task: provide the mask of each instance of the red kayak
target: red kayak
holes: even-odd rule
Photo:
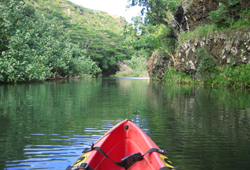
[[[167,153],[159,148],[151,139],[146,133],[130,120],[124,120],[119,123],[112,128],[105,134],[90,148],[86,149],[80,157],[76,161],[73,165],[68,167],[67,170],[123,170],[127,169],[132,170],[170,170],[174,169],[173,165],[166,155]]]

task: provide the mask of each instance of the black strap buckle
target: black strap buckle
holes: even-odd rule
[[[78,168],[81,169],[87,169],[89,165],[87,164],[89,163],[84,163],[80,164]]]
[[[135,163],[135,162],[143,160],[143,157],[139,151],[138,153],[134,153],[129,156],[125,157],[126,158],[121,159],[121,161],[124,165],[125,169],[127,169]]]

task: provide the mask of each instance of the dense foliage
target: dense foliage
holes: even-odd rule
[[[145,53],[143,51],[139,51],[141,52],[136,53],[132,56],[130,60],[125,60],[121,63],[120,64],[120,71],[115,74],[116,77],[144,77],[148,76],[147,68],[146,65],[147,59],[145,57]]]
[[[110,75],[115,73],[119,68],[118,64],[120,60],[129,59],[132,53],[131,49],[129,49],[123,44],[122,25],[126,22],[124,18],[120,17],[110,16],[106,12],[90,10],[66,0],[57,0],[53,1],[45,0],[28,0],[24,1],[12,0],[10,1],[6,0],[0,2],[0,26],[1,30],[0,35],[0,81],[5,82],[20,82],[39,81],[49,79],[81,76],[86,75],[98,76],[99,74]]]
[[[86,53],[92,60],[96,62],[104,75],[111,75],[115,73],[118,69],[118,64],[120,60],[129,59],[132,53],[132,51],[123,44],[124,40],[122,33],[123,25],[127,21],[122,17],[112,16],[107,14],[106,12],[100,11],[91,10],[75,4],[67,0],[57,0],[53,1],[45,0],[27,0],[31,5],[36,6],[36,9],[43,13],[46,17],[51,19],[56,18],[63,22],[64,27],[68,32],[68,34],[73,42],[79,45],[81,49],[85,49]]]
[[[133,18],[134,24],[126,23],[125,19],[121,17],[111,16],[104,12],[91,10],[75,4],[67,0],[57,0],[53,1],[45,0],[33,0],[19,1],[15,0],[7,1],[1,1],[0,28],[1,28],[0,39],[0,81],[9,82],[21,82],[43,80],[51,78],[79,76],[85,74],[96,76],[101,73],[105,75],[113,75],[120,69],[119,64],[124,60],[127,65],[131,68],[138,64],[138,69],[134,68],[130,75],[139,75],[145,71],[145,64],[147,59],[156,51],[163,53],[167,56],[172,59],[175,66],[175,55],[178,43],[184,40],[199,36],[203,36],[210,35],[223,29],[242,28],[249,26],[250,22],[249,2],[245,0],[221,0],[217,10],[210,12],[209,16],[213,24],[211,25],[199,25],[194,31],[183,33],[176,38],[173,28],[169,25],[174,12],[182,1],[180,0],[129,0],[130,6],[142,6],[141,15]],[[214,78],[226,70],[249,70],[243,66],[228,68],[215,67],[211,57],[201,50],[197,52],[197,56],[201,61],[196,74],[198,78],[206,83],[221,84]],[[166,74],[170,73],[174,70],[167,70]],[[180,72],[180,77],[187,77]],[[246,82],[239,83],[248,86]],[[226,74],[231,77],[234,74]],[[226,84],[233,85],[233,83],[223,83]]]
[[[145,57],[150,57],[154,51],[159,50],[166,50],[170,52],[173,52],[174,43],[174,39],[169,38],[168,35],[169,34],[171,30],[167,27],[162,24],[152,25],[154,24],[145,24],[143,18],[138,16],[134,18],[133,19],[134,24],[127,24],[124,29],[124,33],[125,37],[126,37],[125,42],[128,46],[132,46],[136,51],[141,51],[142,49],[145,53]]]
[[[210,12],[210,18],[218,27],[219,28],[224,28],[240,26],[245,26],[250,24],[250,17],[249,2],[248,2],[244,0],[220,0],[220,3],[222,4],[219,5],[217,10]]]
[[[101,71],[96,64],[90,58],[86,57],[86,52],[77,45],[72,43],[66,34],[62,24],[55,18],[51,20],[47,19],[45,16],[28,4],[22,1],[13,1],[2,1],[0,5],[0,25],[1,29],[0,36],[1,43],[0,48],[0,75],[1,81],[8,82],[21,82],[45,80],[49,78],[53,78],[56,76],[77,76],[85,74],[91,74],[95,75]]]
[[[224,29],[235,29],[248,27],[250,24],[250,16],[249,1],[243,0],[219,0],[217,10],[210,12],[209,17],[212,23],[211,25],[205,25],[202,23],[191,32],[188,31],[180,34],[176,33],[170,25],[170,22],[173,17],[173,13],[182,2],[187,3],[186,1],[173,0],[169,1],[165,0],[130,0],[130,6],[133,6],[137,5],[142,7],[142,11],[143,18],[139,19],[139,17],[135,18],[134,23],[134,27],[131,25],[126,27],[125,31],[126,35],[126,42],[136,50],[144,50],[148,52],[147,57],[151,56],[154,51],[165,51],[167,56],[171,57],[175,66],[175,57],[178,45],[183,40],[212,35]],[[199,49],[196,54],[200,61],[197,71],[194,73],[193,77],[200,82],[196,82],[216,85],[227,85],[235,87],[244,86],[250,86],[250,82],[246,78],[250,73],[249,68],[249,64],[235,67],[231,64],[228,66],[216,66],[213,60],[213,57],[208,55],[206,51]],[[170,67],[166,72],[164,80],[169,82],[190,83],[195,83],[191,76],[179,70],[177,74],[174,69]],[[175,38],[177,34],[178,38]]]
[[[245,87],[250,87],[249,72],[250,74],[250,64],[243,64],[238,66],[234,66],[234,60],[232,60],[230,64],[222,66],[216,66],[213,61],[212,56],[209,56],[203,49],[199,49],[198,51],[197,49],[197,55],[202,59],[197,70],[197,75],[201,81],[207,84],[211,84],[214,86],[218,86],[220,85],[225,86],[229,86],[234,88]]]
[[[180,0],[129,0],[131,6],[133,6],[137,5],[142,7],[141,13],[143,16],[145,12],[146,16],[146,21],[150,23],[157,24],[161,23],[168,27],[169,25],[169,23],[172,18],[172,17],[171,13],[175,11],[178,3],[182,1]]]

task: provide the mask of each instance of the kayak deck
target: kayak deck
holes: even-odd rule
[[[131,155],[131,154],[138,153],[144,154],[153,148],[160,150],[160,149],[151,139],[148,135],[130,120],[124,120],[116,125],[111,129],[100,139],[95,143],[93,147],[101,148],[102,151],[106,153],[106,154],[110,159],[105,156],[101,152],[96,150],[92,150],[89,152],[83,153],[73,165],[75,167],[76,167],[83,163],[87,163],[90,167],[96,170],[105,170],[110,169],[119,170],[123,170],[126,168],[121,167],[111,161],[117,162],[121,162],[122,159]],[[129,170],[137,170],[141,169],[146,170],[158,170],[164,167],[169,167],[169,169],[174,168],[171,163],[168,159],[166,155],[158,152],[152,152],[143,156],[143,160],[134,162],[132,166],[129,167]],[[131,160],[127,159],[126,161]]]

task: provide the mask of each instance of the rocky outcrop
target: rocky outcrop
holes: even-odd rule
[[[218,1],[216,0],[196,0],[190,5],[185,5],[184,3],[183,8],[185,9],[185,13],[184,14],[188,23],[189,27],[189,31],[193,31],[194,30],[196,26],[198,26],[202,24],[210,24],[211,22],[211,20],[209,18],[209,13],[212,11],[216,10],[218,6]]]
[[[195,74],[202,58],[199,58],[197,52],[198,49],[204,49],[207,55],[211,56],[215,65],[221,65],[230,64],[237,65],[250,63],[250,27],[246,29],[230,30],[224,31],[220,33],[217,33],[214,35],[209,34],[209,35],[205,37],[201,37],[193,39],[189,39],[181,43],[178,48],[176,55],[176,57],[179,62],[179,64],[176,69],[181,70],[189,74]]]
[[[175,35],[172,35],[178,39],[179,39],[179,34],[182,32],[192,31],[196,28],[195,27],[201,24],[208,24],[212,22],[209,18],[209,13],[217,9],[218,3],[216,0],[196,0],[192,1],[192,5],[189,1],[179,6],[173,16],[173,18],[171,22],[170,20],[169,27],[173,30],[175,30],[171,32]]]
[[[162,54],[157,51],[155,51],[147,62],[147,65],[148,73],[151,78],[162,79],[164,76],[166,69],[170,68],[168,67],[173,67],[173,61],[167,56]]]
[[[169,36],[169,38],[176,38],[177,40],[180,38],[179,35],[181,32],[185,32],[194,30],[195,27],[203,22],[203,24],[207,24],[211,22],[209,18],[208,19],[209,12],[216,9],[218,4],[215,0],[194,0],[192,4],[188,1],[179,6],[173,16],[172,22],[171,20],[168,26],[172,28],[172,30],[173,30]],[[147,63],[148,72],[150,76],[150,77],[154,77],[158,79],[162,79],[164,76],[165,72],[170,66],[172,67],[178,63],[177,67],[180,69],[181,68],[185,68],[180,64],[179,60],[178,62],[179,57],[177,57],[175,62],[173,62],[173,59],[169,56],[165,54],[161,54],[157,51],[155,52],[154,52],[150,58]],[[190,64],[192,65],[193,60],[190,60]],[[194,66],[191,67],[194,68]]]
[[[185,32],[192,32],[196,26],[210,24],[209,13],[212,11],[216,10],[220,3],[216,0],[194,0],[191,5],[189,1],[187,1],[177,8],[172,21],[168,25],[173,29],[171,37],[175,37],[177,40],[178,48],[175,53],[174,60],[171,59],[174,57],[165,56],[156,52],[153,54],[148,62],[148,68],[150,77],[156,77],[162,79],[166,70],[167,70],[169,66],[174,66],[177,72],[181,70],[188,74],[195,75],[203,58],[198,55],[197,51],[200,49],[204,50],[208,56],[212,57],[213,65],[224,65],[229,64],[238,65],[250,63],[250,27],[246,29],[234,29],[236,30],[229,29],[225,31],[209,34],[203,37],[190,38],[182,42],[178,41],[181,37],[180,38],[180,33]],[[248,7],[250,2],[243,0],[241,6],[248,3]]]

